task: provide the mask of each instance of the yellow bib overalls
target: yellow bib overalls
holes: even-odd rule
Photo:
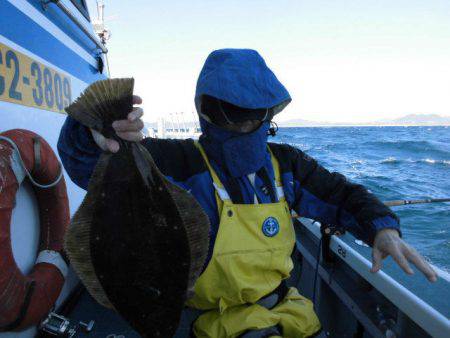
[[[236,337],[248,330],[268,328],[277,325],[282,327],[283,337],[296,338],[309,336],[320,330],[320,323],[314,311],[311,301],[300,295],[296,288],[290,288],[285,297],[272,310],[255,303],[276,289],[284,279],[288,278],[293,266],[291,256],[295,243],[295,234],[288,205],[283,195],[278,163],[275,157],[271,154],[279,200],[277,203],[259,204],[233,204],[208,159],[201,145],[196,143],[210,171],[216,190],[216,197],[220,219],[218,232],[210,262],[195,284],[193,297],[187,302],[187,306],[206,311],[195,321],[193,329],[196,337],[210,337],[215,338]]]

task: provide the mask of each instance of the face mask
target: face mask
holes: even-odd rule
[[[202,145],[210,158],[227,171],[232,177],[241,177],[257,171],[264,165],[266,159],[269,155],[267,151],[267,140],[268,136],[269,122],[263,122],[259,128],[249,133],[242,133],[226,130],[211,123],[200,117],[200,123],[203,133],[200,139]]]

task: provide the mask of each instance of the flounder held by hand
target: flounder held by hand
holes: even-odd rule
[[[188,291],[192,289],[202,269],[208,250],[209,221],[202,209],[189,193],[166,179],[157,168],[150,154],[142,145],[118,139],[111,125],[114,120],[126,119],[132,108],[133,79],[109,79],[94,83],[71,105],[66,110],[70,116],[84,125],[120,142],[120,150],[116,153],[102,153],[91,177],[86,197],[73,218],[66,239],[65,246],[72,265],[89,292],[99,303],[114,309],[144,337],[172,337],[176,330]]]

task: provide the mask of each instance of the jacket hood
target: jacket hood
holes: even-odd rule
[[[200,105],[202,95],[209,95],[237,106],[249,109],[274,108],[274,114],[280,112],[291,100],[290,95],[286,89],[267,66],[264,60],[257,51],[249,49],[221,49],[212,52],[207,58],[198,78],[196,89],[195,100],[197,112],[200,113]]]

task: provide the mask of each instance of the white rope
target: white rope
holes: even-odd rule
[[[56,267],[60,271],[64,278],[66,278],[69,269],[66,263],[59,252],[52,250],[42,250],[44,251],[40,251],[36,260],[36,264],[43,263],[47,263],[52,265]]]
[[[27,169],[24,163],[22,158],[18,147],[14,141],[9,138],[4,136],[0,136],[0,140],[3,140],[9,143],[13,148],[16,152],[20,163],[27,177],[28,177],[32,184],[38,187],[43,189],[47,189],[56,186],[59,182],[63,176],[63,172],[61,168],[62,168],[60,163],[60,169],[61,169],[59,174],[55,181],[47,185],[41,184],[35,181]]]

